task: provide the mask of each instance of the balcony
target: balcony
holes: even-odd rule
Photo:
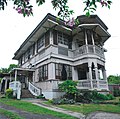
[[[80,47],[76,50],[74,50],[74,56],[77,57],[83,55],[89,54],[92,55],[96,55],[102,58],[104,58],[104,49],[99,47],[95,45],[84,45]]]
[[[77,88],[78,86],[78,89],[92,89],[90,90],[95,89],[102,90],[100,89],[108,90],[108,88],[107,81],[103,80],[97,80],[99,81],[95,80],[91,80],[93,81],[87,80],[79,80],[78,84]]]

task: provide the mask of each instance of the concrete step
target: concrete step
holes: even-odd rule
[[[21,98],[35,98],[35,96],[31,94],[29,90],[27,89],[22,89],[21,96]]]

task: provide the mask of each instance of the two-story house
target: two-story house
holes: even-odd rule
[[[19,49],[15,53],[13,59],[18,60],[19,69],[18,67],[12,71],[15,72],[15,79],[20,81],[22,85],[22,88],[28,88],[35,92],[35,87],[40,88],[45,97],[49,99],[60,97],[63,93],[58,90],[58,85],[59,83],[68,79],[71,80],[78,81],[78,89],[85,90],[89,90],[108,91],[108,86],[105,67],[105,58],[104,53],[107,50],[103,48],[104,44],[111,35],[107,32],[108,28],[97,15],[92,15],[89,17],[84,16],[86,15],[78,16],[79,24],[72,27],[66,26],[63,20],[59,20],[54,16],[48,13],[45,17],[32,32],[22,44]]]

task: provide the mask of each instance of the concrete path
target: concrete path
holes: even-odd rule
[[[95,113],[90,113],[92,114],[87,115],[86,119],[120,119],[120,114],[111,113],[103,112],[93,112]]]
[[[46,108],[50,110],[51,110],[63,113],[69,115],[70,115],[77,118],[81,119],[85,119],[85,115],[82,114],[77,112],[70,111],[60,108],[53,106],[48,106],[43,104],[37,103],[32,103],[34,104],[41,107]]]

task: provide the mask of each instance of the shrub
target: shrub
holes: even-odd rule
[[[76,102],[72,99],[63,98],[61,99],[53,99],[53,102],[51,103],[59,105],[60,104],[74,104]]]
[[[118,89],[114,89],[113,91],[113,95],[116,97],[120,96],[120,90]]]
[[[67,80],[62,83],[58,85],[60,90],[65,92],[67,94],[65,96],[70,99],[74,99],[75,97],[75,95],[77,92],[78,91],[76,85],[77,87],[77,82],[71,80]]]
[[[5,96],[8,98],[13,98],[13,90],[9,88],[9,89],[6,90]]]
[[[35,97],[38,99],[45,99],[45,97],[42,93],[41,95]]]
[[[111,94],[107,94],[108,100],[112,100],[116,98]]]

